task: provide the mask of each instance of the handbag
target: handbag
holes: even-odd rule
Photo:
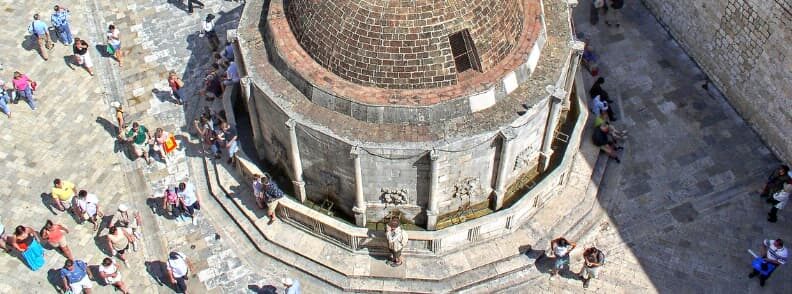
[[[166,153],[169,153],[176,149],[178,146],[178,144],[173,134],[170,134],[168,138],[163,145]]]
[[[38,87],[37,82],[33,81],[32,82],[31,80],[30,85],[32,91],[36,91],[37,87]]]
[[[115,49],[112,45],[108,43],[105,47],[106,51],[106,53],[110,55],[114,55],[115,53]]]

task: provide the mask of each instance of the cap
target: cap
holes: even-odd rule
[[[122,212],[126,212],[128,210],[128,206],[124,204],[119,204],[118,209],[118,211]]]
[[[289,286],[293,285],[293,280],[290,278],[284,278],[281,280],[282,284]]]
[[[110,103],[111,107],[115,108],[119,108],[121,106],[120,102],[116,101],[114,101]]]

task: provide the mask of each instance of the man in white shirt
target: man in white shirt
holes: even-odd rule
[[[98,220],[104,215],[100,212],[98,202],[99,202],[98,198],[95,194],[89,193],[85,190],[79,190],[76,201],[78,211],[78,215],[82,221],[88,220],[90,222],[94,225],[93,229],[95,232],[98,228],[100,222]]]
[[[184,211],[192,218],[193,225],[197,224],[198,210],[200,210],[200,203],[195,186],[191,183],[183,182],[179,184],[179,188],[177,194]]]
[[[281,281],[285,288],[285,293],[288,294],[301,294],[301,286],[299,282],[299,281],[289,278],[285,278],[281,280]]]
[[[187,293],[187,287],[186,283],[187,277],[190,272],[194,272],[192,264],[182,252],[170,252],[168,261],[167,262],[168,276],[171,282],[176,293]]]
[[[786,263],[788,258],[788,251],[785,247],[782,239],[767,239],[763,241],[762,247],[760,252],[762,257],[762,263],[758,269],[755,266],[748,278],[752,278],[758,275],[760,282],[760,286],[764,286],[766,281],[777,267]]]

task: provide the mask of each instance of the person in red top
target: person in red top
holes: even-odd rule
[[[33,95],[33,86],[32,86],[35,82],[31,80],[28,76],[15,70],[12,82],[15,90],[15,99],[13,99],[15,103],[20,96],[24,98],[32,110],[36,110],[36,106]]]
[[[42,239],[47,241],[52,247],[60,249],[63,254],[67,259],[72,260],[74,259],[71,251],[67,244],[64,234],[69,233],[68,228],[60,224],[54,224],[51,220],[47,220],[45,225],[41,232]]]
[[[173,95],[177,100],[177,104],[182,105],[184,102],[184,90],[183,92],[184,83],[177,75],[175,71],[170,71],[168,79],[168,83],[172,91]]]

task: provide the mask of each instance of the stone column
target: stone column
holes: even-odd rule
[[[367,207],[364,195],[363,186],[362,169],[361,165],[360,152],[360,147],[356,146],[351,149],[350,154],[352,157],[354,163],[355,181],[355,194],[356,198],[355,205],[353,208],[353,211],[355,215],[355,219],[356,225],[361,227],[365,227],[366,223],[366,211]]]
[[[566,95],[566,91],[563,89],[554,85],[549,85],[546,89],[550,94],[550,108],[548,117],[543,141],[541,149],[541,154],[540,167],[542,171],[546,170],[548,168],[549,162],[553,152],[552,148],[552,143],[555,137],[555,130],[558,125],[559,116],[561,108],[561,103]]]
[[[292,181],[297,199],[302,203],[306,201],[305,183],[303,180],[303,173],[301,159],[296,132],[296,122],[294,119],[290,119],[286,122],[290,135],[290,160],[292,164],[293,176]]]
[[[427,229],[432,230],[436,229],[437,222],[439,214],[438,207],[439,196],[438,185],[439,172],[438,171],[438,152],[434,149],[430,151],[429,156],[431,161],[430,168],[430,176],[429,183],[430,189],[429,200],[427,210]]]
[[[510,168],[512,163],[511,152],[513,141],[513,139],[517,136],[512,128],[506,128],[501,131],[502,143],[500,157],[497,174],[496,184],[494,188],[495,200],[495,210],[502,208],[505,195],[506,184],[509,174]]]

